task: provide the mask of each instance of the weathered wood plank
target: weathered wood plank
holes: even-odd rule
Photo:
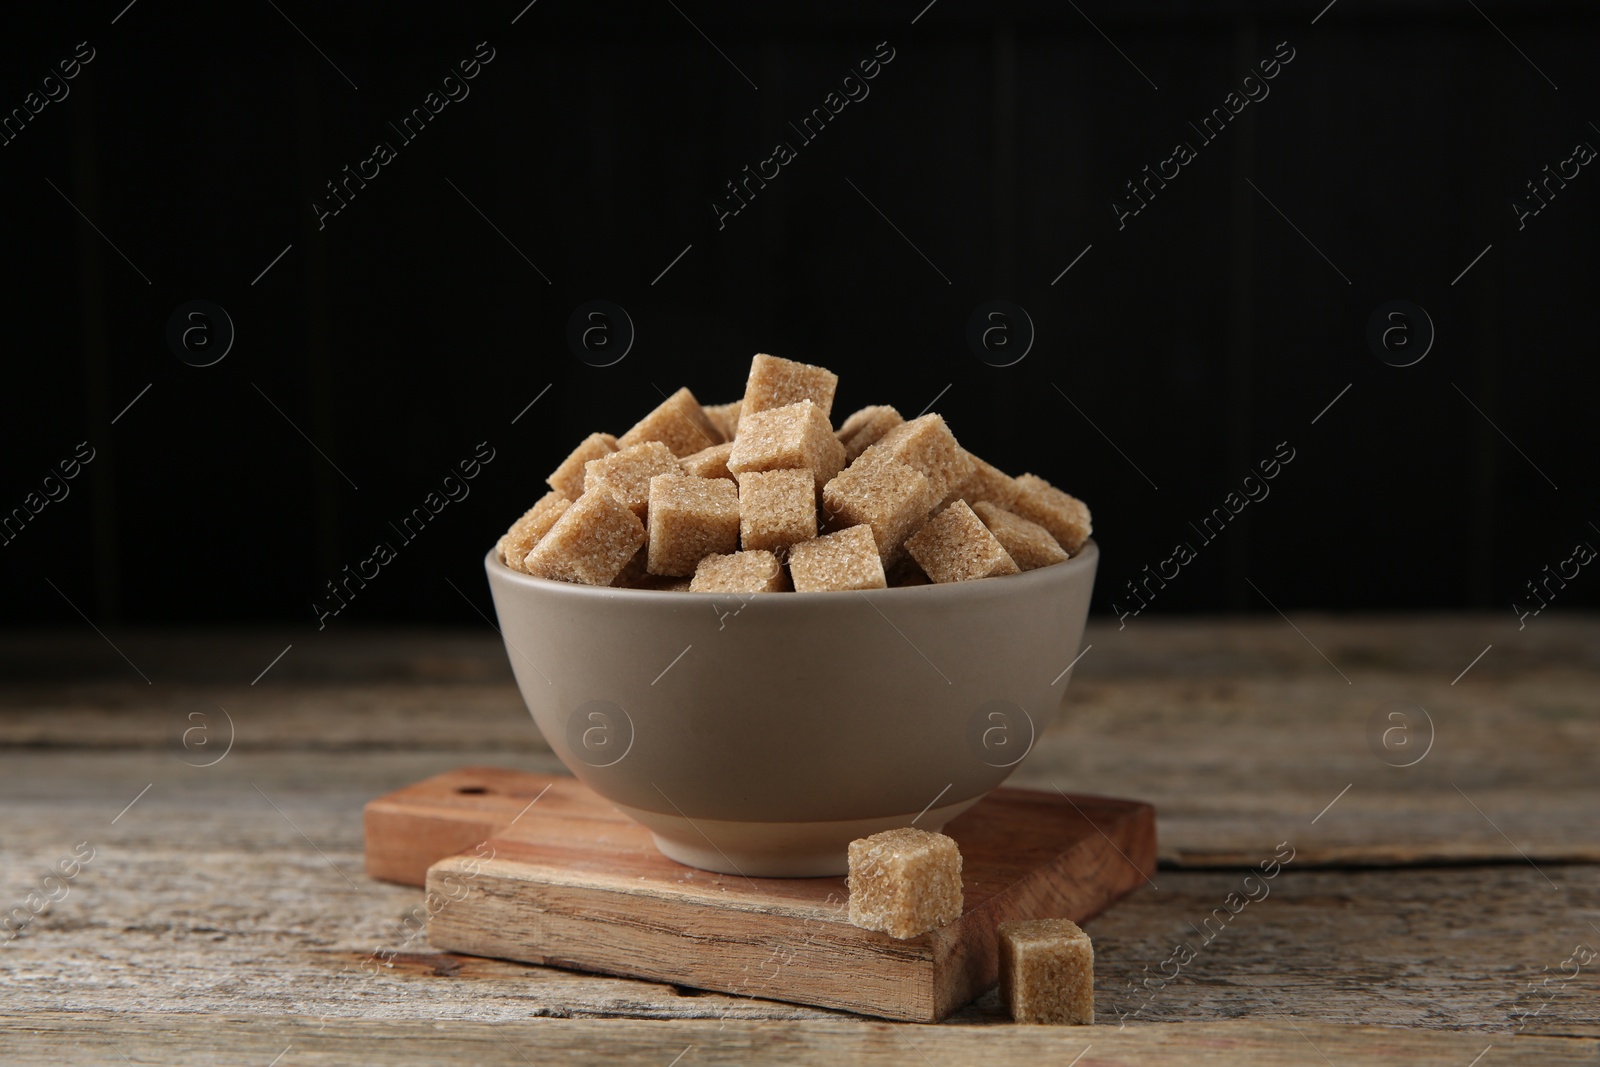
[[[65,1004],[97,1011],[255,1012],[347,1017],[517,1020],[542,1015],[731,1018],[838,1018],[821,1010],[674,989],[670,986],[436,954],[418,934],[422,892],[366,880],[361,873],[361,808],[373,795],[457,763],[460,754],[243,753],[202,772],[160,755],[14,753],[0,758],[0,907],[14,907],[82,839],[99,850],[62,899],[0,953],[0,1002],[8,1011],[51,1011]],[[1529,986],[1558,971],[1579,941],[1600,949],[1600,866],[1525,864],[1398,870],[1303,870],[1298,855],[1271,883],[1269,897],[1245,907],[1141,1013],[1129,983],[1160,972],[1174,947],[1242,885],[1243,871],[1166,871],[1093,923],[1102,1014],[1176,1023],[1239,1017],[1510,1031],[1513,1015],[1540,1005]],[[1527,1029],[1547,1033],[1596,1033],[1596,964],[1565,984]],[[1000,1017],[992,993],[955,1020],[982,1024]],[[154,778],[155,786],[115,823],[110,821]]]
[[[428,1062],[463,1054],[486,1063],[527,1063],[500,1035],[524,1027],[538,1057],[665,1063],[694,1043],[683,1063],[766,1058],[834,1062],[874,1054],[917,1060],[895,1029],[819,1010],[437,953],[410,932],[421,892],[369,882],[359,874],[361,804],[400,785],[471,761],[558,772],[516,696],[495,636],[328,632],[113,636],[156,682],[148,687],[96,635],[6,635],[0,653],[0,909],[18,906],[79,840],[100,849],[60,900],[0,952],[0,1006],[30,1019],[0,1023],[0,1062],[126,1062],[86,1027],[125,1039],[136,1063],[271,1062],[279,1032],[306,1037],[283,1062]],[[1558,980],[1577,943],[1600,948],[1600,866],[1550,864],[1551,857],[1592,858],[1600,805],[1591,765],[1600,736],[1600,619],[1546,615],[1518,634],[1511,619],[1295,619],[1352,681],[1346,682],[1282,620],[1165,622],[1090,627],[1092,649],[1074,671],[1069,709],[1015,782],[1155,801],[1168,863],[1245,865],[1263,861],[1283,839],[1299,850],[1265,899],[1247,906],[1147,1004],[1136,988],[1239,887],[1243,871],[1170,870],[1093,924],[1102,1014],[1184,1025],[1097,1027],[1088,1062],[1322,1063],[1300,1032],[1335,1062],[1470,1062],[1492,1041],[1488,1064],[1597,1062],[1595,1042],[1528,1036],[1599,1033],[1594,964]],[[992,993],[942,1027],[905,1029],[933,1062],[1067,1062],[1083,1048],[1049,1034],[1003,1027]],[[1434,716],[1436,746],[1416,767],[1389,768],[1367,743],[1367,720],[1389,700],[1412,700]],[[235,715],[235,748],[213,768],[187,767],[165,749],[174,735],[219,704]],[[1314,862],[1408,863],[1454,857],[1495,859],[1495,865],[1405,870],[1308,870]],[[334,1043],[314,1046],[308,1033],[325,1015]],[[1339,1029],[1339,1022],[1409,1026],[1417,1031]],[[254,688],[249,683],[291,641],[296,645]],[[1450,682],[1491,641],[1495,647],[1455,686]]]
[[[264,1066],[281,1054],[280,1067],[312,1067],[361,1063],[381,1067],[465,1062],[483,1067],[526,1067],[531,1063],[636,1064],[652,1067],[780,1062],[821,1067],[872,1061],[945,1065],[981,1063],[1002,1067],[1076,1063],[1084,1067],[1267,1067],[1326,1062],[1374,1067],[1412,1067],[1424,1063],[1466,1067],[1492,1047],[1483,1064],[1570,1067],[1595,1064],[1600,1042],[1581,1038],[1467,1035],[1331,1025],[1319,1022],[1210,1021],[1179,1026],[970,1028],[820,1021],[698,1022],[555,1020],[408,1022],[261,1017],[221,1019],[194,1015],[117,1015],[60,1012],[0,1016],[0,1057],[16,1067],[58,1067],[63,1063],[120,1067],[130,1062],[199,1067],[225,1062]]]

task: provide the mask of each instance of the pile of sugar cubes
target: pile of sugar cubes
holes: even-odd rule
[[[911,939],[957,921],[963,914],[962,858],[956,840],[942,834],[909,827],[888,830],[851,842],[848,849],[848,919],[854,925],[899,939]],[[998,924],[1000,993],[1002,1001],[1017,1022],[1068,1024],[1093,1024],[1093,948],[1089,938],[1075,923],[1063,917],[1005,921]]]
[[[620,437],[592,433],[548,476],[550,490],[498,542],[506,566],[536,577],[591,585],[720,593],[855,590],[959,581],[1017,573],[1064,561],[1080,549],[1092,531],[1085,504],[1031,473],[1012,478],[963,449],[939,414],[907,420],[889,406],[863,407],[835,429],[830,421],[837,376],[824,368],[757,353],[741,401],[702,408],[688,388],[680,389]]]

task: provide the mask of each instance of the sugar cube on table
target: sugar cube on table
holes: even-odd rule
[[[955,840],[942,834],[907,827],[885,831],[851,842],[848,848],[848,919],[853,925],[901,939],[912,938],[955,921],[963,914],[962,859]]]
[[[824,511],[831,525],[844,527],[865,524],[871,528],[883,562],[887,566],[900,557],[902,543],[924,520],[934,504],[928,479],[919,471],[895,459],[886,459],[866,466],[852,465],[825,484],[823,492]]]
[[[709,555],[700,560],[689,587],[691,592],[736,593],[782,592],[789,586],[782,565],[773,553],[762,550],[750,550],[733,553]]]
[[[730,441],[709,447],[698,452],[682,458],[679,463],[686,472],[697,477],[730,479],[734,477],[726,466],[733,446]]]
[[[930,413],[890,429],[882,438],[866,449],[852,465],[870,464],[884,458],[895,459],[920,471],[932,484],[934,503],[940,501],[954,488],[966,480],[972,474],[972,464],[965,450],[961,447],[941,416]]]
[[[939,512],[905,542],[905,548],[934,583],[962,581],[1018,573],[1019,568],[995,536],[983,523],[965,501],[959,500]]]
[[[1090,939],[1073,921],[1065,919],[1035,919],[999,923],[999,964],[1001,999],[1015,1021],[1025,1023],[1090,1024],[1094,1023],[1093,948]]]
[[[788,558],[791,581],[796,592],[855,590],[885,588],[887,584],[879,553],[869,525],[860,525],[792,545]]]
[[[742,404],[742,400],[721,404],[702,407],[702,410],[727,441],[731,441],[735,438]]]
[[[738,476],[740,516],[740,544],[746,550],[765,550],[785,557],[790,546],[816,537],[818,531],[815,499],[816,493],[814,478],[810,470],[802,468],[767,471],[749,471]]]
[[[502,559],[508,567],[520,571],[524,570],[523,562],[527,554],[559,518],[572,502],[560,493],[553,490],[546,494],[510,527],[497,546]]]
[[[548,484],[558,493],[570,500],[576,500],[585,490],[585,466],[588,461],[600,458],[616,451],[619,447],[617,439],[608,433],[592,433],[547,477]]]
[[[1008,509],[1023,517],[1044,527],[1068,553],[1077,553],[1092,532],[1091,514],[1088,508],[1083,502],[1056,488],[1043,478],[1030,474],[1023,474],[1016,479],[1019,489],[1018,495]]]
[[[817,405],[826,420],[829,416],[838,379],[836,374],[823,368],[761,353],[753,357],[743,400],[741,419],[758,412],[786,406],[807,398]]]
[[[662,442],[678,457],[685,457],[723,441],[724,437],[687,388],[680,388],[620,437],[617,444],[623,449],[649,441]]]
[[[844,467],[844,449],[835,436],[824,412],[812,400],[804,399],[785,406],[752,412],[747,406],[741,417],[740,430],[729,458],[728,469],[736,475],[752,471],[804,468],[811,470],[817,492]]]
[[[952,489],[944,502],[949,503],[956,499],[962,499],[975,506],[979,502],[991,502],[1002,507],[1009,507],[1014,501],[1020,489],[1015,480],[997,468],[969,452],[968,457],[972,464],[972,472],[967,478]]]
[[[630,508],[604,486],[599,486],[574,501],[526,556],[523,567],[528,574],[547,579],[599,586],[610,585],[646,540],[645,526]]]
[[[708,555],[735,552],[739,546],[740,516],[738,488],[732,481],[668,473],[651,477],[649,484],[648,509],[648,572],[659,575],[692,577],[700,560]]]
[[[1026,571],[1065,561],[1070,557],[1044,527],[1021,517],[992,502],[981,500],[970,505],[974,512],[1000,543],[1021,571]]]
[[[647,517],[650,479],[656,475],[666,473],[682,473],[681,465],[666,444],[652,441],[631,446],[585,463],[585,491],[593,491],[602,483],[631,509],[641,521]]]
[[[852,462],[868,447],[876,442],[890,430],[904,422],[899,412],[890,405],[874,405],[860,409],[848,417],[840,427],[836,435],[845,447],[847,463]]]

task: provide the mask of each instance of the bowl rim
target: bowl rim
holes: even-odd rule
[[[765,593],[698,592],[595,586],[544,579],[512,570],[499,558],[498,545],[491,547],[484,556],[486,569],[501,580],[526,589],[558,597],[601,600],[633,600],[658,606],[691,597],[700,599],[759,598],[762,603],[788,603],[812,605],[828,602],[845,603],[844,592],[870,593],[873,600],[905,601],[911,599],[951,600],[990,595],[1022,594],[1038,586],[1070,581],[1084,572],[1094,573],[1098,559],[1098,544],[1090,537],[1075,555],[1063,562],[1015,574],[968,581],[865,590]]]

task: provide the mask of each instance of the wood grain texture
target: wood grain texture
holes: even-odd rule
[[[697,870],[662,857],[644,830],[572,778],[514,774],[494,768],[463,768],[405,788],[371,802],[365,812],[368,872],[408,877],[427,863],[428,941],[441,950],[543,963],[922,1022],[942,1020],[996,983],[997,924],[1015,918],[1056,916],[1085,921],[1149,878],[1155,859],[1153,812],[1142,803],[1000,789],[944,828],[962,848],[965,906],[959,921],[916,938],[900,940],[850,925],[844,911],[848,893],[844,878],[752,879]]]
[[[14,906],[77,841],[91,839],[100,851],[62,900],[0,952],[0,1003],[9,1011],[197,1012],[229,1017],[251,1012],[359,1019],[694,1018],[839,1019],[825,1009],[437,952],[420,932],[427,915],[422,890],[372,881],[361,874],[361,810],[367,799],[459,761],[457,751],[422,757],[379,752],[357,761],[335,754],[252,753],[200,772],[162,755],[0,755],[0,902]],[[1249,905],[1136,1019],[1191,1023],[1223,1018],[1472,1029],[1510,1035],[1513,1013],[1537,1008],[1536,987],[1581,942],[1600,948],[1600,866],[1540,864],[1559,894],[1529,864],[1307,871],[1295,860],[1273,880],[1269,898]],[[1159,970],[1175,944],[1240,886],[1244,871],[1165,870],[1087,927],[1097,946],[1097,981],[1104,1013],[1140,1006],[1129,985]],[[1600,969],[1588,967],[1530,1021],[1528,1033],[1580,1034],[1600,1032]],[[1001,1021],[993,993],[953,1016],[947,1026]],[[156,786],[113,825],[110,820],[153,778]]]
[[[13,1067],[59,1067],[64,1063],[118,1067],[131,1063],[194,1067],[223,1063],[268,1067],[278,1055],[281,1067],[330,1067],[460,1063],[484,1067],[521,1067],[548,1063],[653,1067],[779,1063],[824,1067],[865,1062],[947,1065],[1122,1067],[1295,1067],[1327,1063],[1365,1067],[1468,1067],[1476,1061],[1486,1067],[1592,1067],[1600,1053],[1600,1042],[1585,1038],[1493,1036],[1341,1026],[1320,1022],[1207,1021],[1182,1025],[1094,1026],[922,1027],[904,1024],[810,1020],[752,1022],[613,1020],[414,1021],[322,1020],[268,1016],[221,1021],[199,1016],[52,1012],[27,1015],[0,1014],[0,1058]]]
[[[747,1062],[760,1057],[798,1062],[922,1061],[901,1036],[916,1041],[931,1063],[1071,1063],[1078,1035],[1006,1026],[991,993],[936,1028],[880,1024],[822,1009],[437,952],[415,933],[423,892],[361,875],[361,806],[375,796],[467,762],[496,762],[546,774],[559,770],[522,709],[494,634],[109,634],[156,683],[149,687],[94,633],[82,634],[0,638],[0,909],[13,908],[78,841],[94,841],[97,857],[0,958],[0,1063],[127,1063],[102,1035],[114,1037],[137,1063],[267,1063],[295,1039],[279,1067],[305,1063],[528,1063],[501,1032],[539,1061],[671,1063]],[[1147,798],[1159,804],[1165,870],[1091,925],[1104,1013],[1145,1004],[1135,988],[1242,880],[1243,870],[1171,869],[1170,865],[1257,864],[1288,839],[1298,857],[1122,1029],[1095,1026],[1088,1063],[1320,1064],[1375,1063],[1469,1064],[1492,1043],[1481,1063],[1600,1063],[1600,991],[1592,965],[1567,982],[1551,981],[1578,942],[1600,948],[1600,866],[1548,861],[1592,849],[1600,805],[1592,758],[1600,748],[1600,619],[1546,613],[1520,634],[1510,618],[1331,619],[1294,613],[1295,622],[1352,680],[1346,682],[1282,620],[1138,620],[1089,628],[1091,649],[1073,671],[1068,710],[1014,782]],[[1436,716],[1437,746],[1409,770],[1385,767],[1365,745],[1366,718],[1392,698],[1416,700]],[[186,766],[167,750],[175,726],[219,704],[232,711],[238,732],[230,755],[211,769]],[[1481,862],[1415,867],[1416,860],[1470,847]],[[1414,866],[1309,869],[1322,848],[1346,861]],[[291,641],[296,646],[253,688],[249,682]],[[1454,686],[1450,683],[1489,642],[1495,647]]]

